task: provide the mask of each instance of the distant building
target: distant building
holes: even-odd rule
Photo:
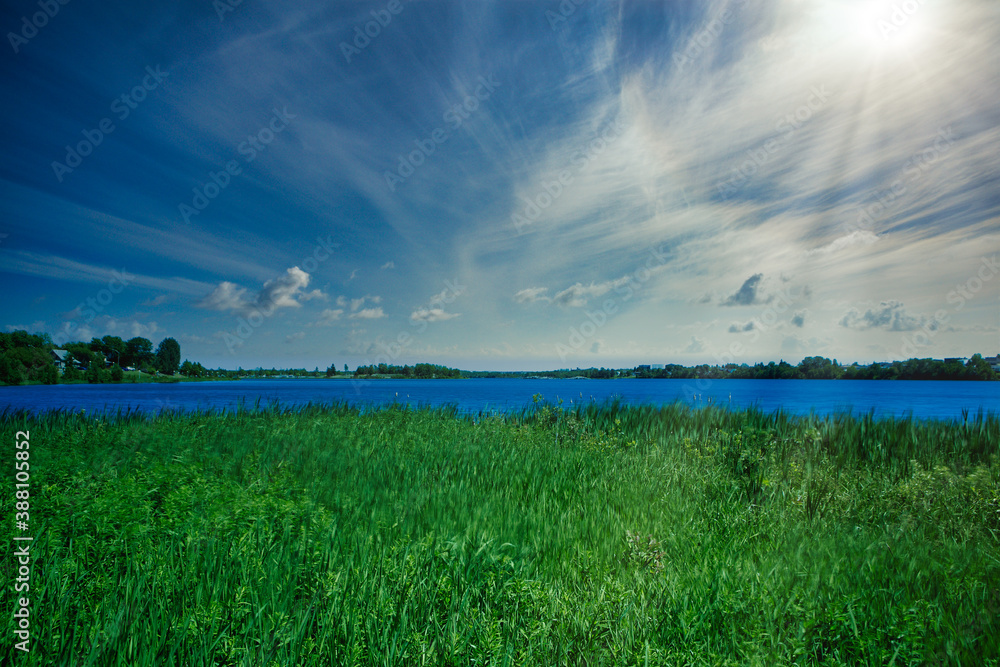
[[[1000,354],[992,357],[984,357],[984,360],[989,363],[992,369],[997,372],[1000,372]]]
[[[650,367],[653,370],[662,370],[666,367],[665,366],[664,364],[651,364]]]
[[[635,370],[640,371],[647,371],[651,369],[651,366],[647,364],[648,365],[638,365]]]
[[[65,370],[68,363],[72,361],[70,354],[67,350],[59,349],[51,349],[52,360],[57,369],[61,372]]]
[[[970,358],[962,357],[959,358],[945,358],[943,362],[948,363],[957,362],[963,365],[963,366],[967,364]]]

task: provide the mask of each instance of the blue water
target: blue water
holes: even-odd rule
[[[376,406],[394,402],[436,406],[453,404],[466,413],[517,411],[530,404],[535,393],[554,403],[562,398],[565,406],[617,398],[628,404],[664,404],[679,400],[696,406],[711,403],[738,408],[755,405],[768,412],[778,409],[797,414],[866,413],[873,410],[877,416],[901,416],[910,414],[918,418],[961,419],[963,411],[1000,412],[1000,382],[725,380],[566,380],[528,379],[402,380],[311,380],[253,380],[159,384],[72,385],[0,387],[0,408],[25,409],[36,412],[57,408],[97,412],[130,409],[153,412],[165,409],[202,409],[231,410],[241,405],[280,403],[286,406],[347,401],[358,406]]]

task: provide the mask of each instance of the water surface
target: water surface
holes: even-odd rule
[[[780,409],[797,414],[865,413],[872,411],[879,416],[911,414],[918,418],[961,418],[964,411],[1000,411],[1000,382],[764,380],[648,380],[474,379],[452,380],[391,380],[301,379],[188,382],[168,384],[70,385],[0,387],[0,408],[26,409],[37,412],[55,408],[93,411],[187,409],[233,410],[239,406],[279,404],[287,406],[345,401],[358,406],[377,406],[396,402],[414,405],[455,405],[466,413],[516,411],[530,405],[536,393],[553,402],[561,400],[565,406],[617,398],[628,404],[662,404],[679,401],[698,406],[711,403],[740,408],[756,405],[768,412]]]

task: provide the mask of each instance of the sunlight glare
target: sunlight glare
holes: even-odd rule
[[[870,50],[880,54],[894,53],[912,55],[918,50],[926,35],[924,29],[925,20],[923,16],[925,0],[864,0],[854,5],[852,21],[858,39]]]

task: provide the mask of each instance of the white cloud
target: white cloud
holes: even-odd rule
[[[247,289],[229,281],[223,281],[209,294],[196,303],[197,307],[210,310],[235,312],[246,315],[256,311],[269,313],[278,308],[297,308],[301,306],[301,301],[327,297],[321,290],[304,291],[310,281],[310,275],[297,267],[291,267],[283,274],[264,283],[260,291],[251,298],[248,294]]]
[[[385,317],[383,310],[380,306],[376,308],[366,308],[348,315],[350,319],[377,319]]]
[[[382,271],[383,270],[387,270],[394,269],[395,265],[393,261],[388,261],[380,267]]]
[[[285,274],[265,283],[257,299],[257,303],[266,306],[272,304],[276,307],[297,307],[301,305],[296,297],[307,297],[301,293],[311,280],[309,274],[297,267],[290,267]]]
[[[365,295],[360,297],[348,299],[346,296],[341,295],[336,298],[335,302],[338,307],[343,308],[350,308],[351,312],[355,312],[362,308],[366,303],[379,304],[382,302],[382,297],[377,295]]]
[[[223,281],[208,295],[195,304],[197,307],[211,310],[223,311],[232,310],[240,310],[244,308],[248,302],[246,295],[247,289],[228,281]]]
[[[543,295],[549,288],[541,287],[521,289],[514,296],[514,300],[518,303],[532,303],[538,301],[543,301],[547,302],[552,301],[550,297]]]
[[[420,308],[411,313],[410,318],[413,321],[433,322],[450,320],[461,315],[457,313],[448,313],[440,308]]]

